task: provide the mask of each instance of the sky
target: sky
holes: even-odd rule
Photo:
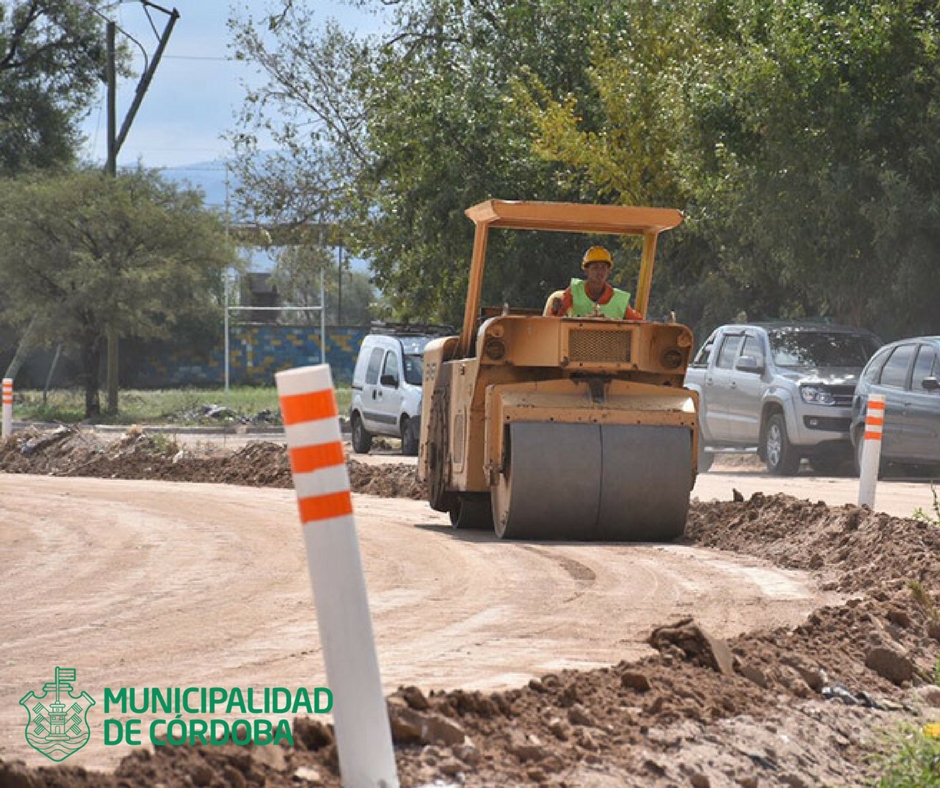
[[[142,48],[151,58],[171,17],[162,10],[179,12],[166,48],[120,152],[117,166],[142,166],[162,169],[168,177],[186,179],[205,190],[209,206],[224,208],[226,183],[224,160],[230,155],[230,146],[221,136],[234,128],[234,119],[244,95],[243,82],[258,84],[259,77],[255,68],[232,57],[226,23],[230,13],[230,0],[154,0],[155,7],[146,8],[139,0],[125,0],[112,6],[108,13],[118,26],[118,37],[130,35],[135,76],[119,81],[117,88],[117,126],[119,130],[135,95],[139,77],[146,68]],[[106,89],[102,84],[97,101],[82,127],[87,141],[82,157],[104,165],[107,151]],[[308,0],[307,4],[320,19],[336,18],[347,29],[372,30],[376,24],[375,18],[338,0]],[[280,0],[237,0],[238,8],[247,8],[254,18],[265,18],[265,9]]]

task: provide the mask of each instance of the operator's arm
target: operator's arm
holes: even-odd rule
[[[635,320],[640,321],[644,320],[643,315],[635,309],[628,305],[625,312],[624,319],[627,320]]]
[[[572,307],[573,302],[570,287],[565,289],[562,298],[554,300],[552,307],[552,314],[555,316],[564,316],[568,314]]]

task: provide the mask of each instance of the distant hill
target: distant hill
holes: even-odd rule
[[[198,189],[204,193],[206,206],[222,211],[226,209],[227,195],[233,192],[237,182],[236,176],[227,171],[227,162],[223,160],[216,160],[170,167],[160,169],[161,174],[169,180],[180,184],[184,184]]]

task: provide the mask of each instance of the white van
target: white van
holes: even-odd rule
[[[349,416],[353,450],[358,453],[366,453],[370,450],[374,436],[381,435],[400,438],[402,455],[417,455],[419,446],[423,366],[422,359],[425,346],[436,334],[402,332],[368,334],[361,344],[353,376],[352,393]]]

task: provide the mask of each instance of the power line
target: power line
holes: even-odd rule
[[[217,166],[210,166],[209,164],[196,166],[190,165],[177,165],[167,166],[159,168],[164,171],[201,172],[216,172],[220,173],[226,171],[227,165],[223,162],[219,162]]]
[[[165,55],[165,59],[202,61],[210,61],[234,63],[245,62],[237,58],[225,56],[204,56],[182,55]]]

